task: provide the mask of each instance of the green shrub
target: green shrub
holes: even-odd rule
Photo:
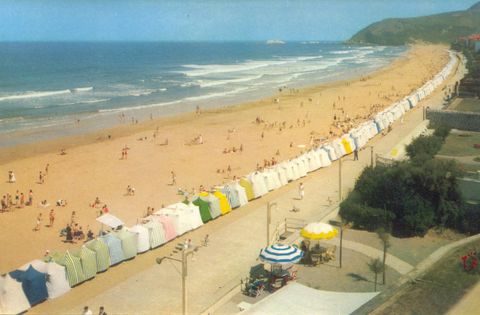
[[[347,199],[340,206],[340,216],[349,222],[352,222],[355,228],[364,229],[370,231],[374,231],[380,227],[384,227],[389,224],[393,220],[394,216],[390,211],[386,211],[383,209],[370,207],[360,203]]]
[[[406,146],[406,151],[408,156],[411,160],[418,161],[422,162],[433,157],[441,148],[443,142],[442,138],[433,135],[431,136],[421,136],[413,140],[410,144]]]
[[[399,162],[389,166],[366,167],[357,180],[354,190],[340,206],[340,215],[348,221],[352,222],[354,226],[372,231],[379,227],[392,227],[392,233],[400,236],[423,235],[433,226],[449,227],[458,229],[462,227],[464,215],[462,206],[463,202],[456,179],[459,172],[457,165],[454,161],[435,160],[430,158],[419,163],[411,161]]]
[[[440,138],[444,141],[449,134],[451,130],[451,128],[446,125],[440,125],[435,128],[433,135]]]

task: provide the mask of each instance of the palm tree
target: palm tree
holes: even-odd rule
[[[377,290],[377,282],[378,274],[384,269],[381,260],[378,258],[374,258],[376,259],[371,259],[371,260],[368,264],[369,267],[371,271],[375,274],[374,289],[375,293]]]
[[[386,281],[386,264],[387,248],[391,246],[389,241],[390,235],[383,227],[378,229],[377,230],[376,232],[383,245],[383,269],[382,280],[382,284],[385,285]]]

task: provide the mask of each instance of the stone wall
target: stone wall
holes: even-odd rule
[[[450,127],[450,128],[469,131],[480,131],[480,113],[472,112],[457,111],[447,110],[440,110],[426,109],[426,117],[430,122],[433,127],[440,125],[446,125]]]

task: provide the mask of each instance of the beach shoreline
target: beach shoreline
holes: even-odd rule
[[[97,233],[98,227],[94,220],[101,209],[89,206],[97,197],[130,227],[145,215],[147,206],[157,209],[180,200],[179,189],[189,191],[202,185],[207,188],[230,181],[233,176],[241,177],[255,170],[257,164],[262,165],[265,160],[283,161],[298,155],[311,145],[312,141],[336,137],[347,129],[364,121],[371,115],[409,94],[440,71],[449,59],[445,45],[414,46],[407,54],[390,65],[368,76],[292,91],[287,90],[268,98],[244,104],[209,110],[201,109],[201,114],[191,113],[108,129],[90,134],[0,149],[0,174],[7,174],[10,169],[16,172],[16,184],[0,181],[0,192],[14,195],[16,190],[26,193],[32,188],[34,193],[34,205],[1,214],[0,235],[4,241],[4,251],[17,253],[0,261],[0,271],[7,272],[35,258],[42,257],[46,249],[59,251],[78,247],[80,244],[63,243],[57,233],[70,219],[71,211],[77,211],[76,220],[85,230],[89,227]],[[56,222],[53,228],[42,227],[39,231],[32,231],[35,219],[40,211],[46,219],[51,208],[56,210]],[[38,174],[48,164],[50,168],[44,184],[37,183]],[[53,206],[58,199],[69,201],[66,207]],[[126,194],[126,186],[136,187],[135,196]],[[125,146],[130,147],[127,159],[120,154]],[[50,207],[38,207],[39,200],[47,200]],[[200,134],[203,140],[201,145],[192,143]],[[172,183],[170,172],[176,173],[176,184]],[[331,127],[340,121],[341,128]],[[61,149],[65,149],[65,155],[60,154]]]
[[[27,157],[33,154],[53,153],[58,151],[62,148],[71,148],[108,139],[108,134],[112,137],[122,137],[149,130],[160,124],[174,124],[195,118],[195,106],[191,104],[175,109],[175,106],[167,106],[162,114],[153,116],[152,112],[142,109],[133,108],[124,112],[129,118],[134,117],[136,112],[141,112],[142,120],[131,124],[130,119],[122,123],[118,118],[116,124],[104,128],[94,125],[102,123],[102,118],[92,120],[87,127],[79,132],[73,118],[70,125],[63,125],[54,127],[58,129],[44,130],[41,135],[38,131],[25,130],[10,132],[0,135],[0,142],[14,143],[10,145],[0,146],[0,164],[6,163],[12,160]],[[369,76],[387,72],[394,63],[407,57],[409,53],[415,46],[409,46],[407,50],[383,67],[373,69],[356,74],[342,75],[340,79],[336,77],[321,83],[309,84],[300,87],[296,87],[294,82],[290,85],[299,92],[296,96],[300,97],[326,89],[343,86]],[[270,95],[251,100],[241,101],[236,100],[229,102],[225,105],[214,105],[202,108],[203,113],[217,113],[227,111],[239,111],[261,105],[267,105],[274,99],[290,95],[277,92]],[[26,136],[28,140],[17,143],[14,139]],[[154,108],[158,104],[149,104],[148,106]],[[360,71],[356,68],[354,72]],[[119,115],[123,112],[118,111]]]

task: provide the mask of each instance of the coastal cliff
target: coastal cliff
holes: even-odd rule
[[[398,18],[386,19],[372,24],[361,30],[348,40],[348,43],[359,44],[398,45],[402,45],[419,41],[435,43],[450,43],[459,37],[468,35],[480,32],[480,2],[465,10],[412,18]]]

